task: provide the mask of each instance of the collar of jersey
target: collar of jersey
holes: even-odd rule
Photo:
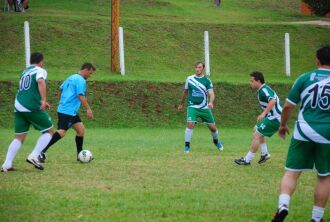
[[[200,77],[196,75],[198,74],[194,74],[194,77],[199,78],[203,78],[204,76],[205,75],[200,76]]]
[[[258,91],[267,83],[263,83],[258,89],[257,91]]]

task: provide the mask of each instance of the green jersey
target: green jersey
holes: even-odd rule
[[[190,75],[186,80],[185,85],[185,89],[188,90],[188,107],[203,109],[208,109],[208,92],[209,90],[213,90],[213,86],[212,83],[210,79],[203,75],[204,76],[199,77],[195,75]]]
[[[37,66],[31,65],[33,66],[30,66],[24,70],[20,77],[19,86],[18,92],[17,92],[15,100],[15,111],[22,112],[30,112],[40,110],[41,102],[41,96],[38,88],[38,84],[37,80],[41,78],[46,79],[47,77],[47,71],[44,69]]]
[[[294,139],[302,141],[313,141],[311,142],[330,144],[330,69],[317,69],[302,75],[296,80],[291,89],[288,96],[287,101],[295,106],[299,101],[301,104],[293,135]]]
[[[265,110],[270,100],[274,99],[276,102],[275,106],[267,113],[267,117],[269,120],[273,120],[276,119],[279,121],[280,121],[282,109],[279,98],[274,90],[270,88],[267,84],[263,84],[258,90],[257,95],[259,103],[262,109]]]

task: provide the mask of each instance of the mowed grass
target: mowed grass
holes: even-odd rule
[[[247,74],[255,70],[264,71],[269,82],[291,82],[300,74],[315,67],[315,50],[323,44],[329,43],[329,27],[295,24],[291,22],[317,18],[299,15],[299,2],[295,0],[249,0],[245,1],[233,0],[222,1],[221,7],[217,8],[213,6],[212,0],[205,1],[195,0],[127,0],[121,1],[120,26],[124,27],[126,77],[110,71],[111,32],[110,1],[102,0],[80,0],[79,3],[62,0],[55,1],[45,0],[36,0],[31,2],[29,10],[25,13],[0,13],[0,47],[2,51],[0,55],[0,80],[14,80],[25,66],[23,24],[25,20],[30,21],[31,47],[32,51],[42,51],[45,55],[46,68],[49,74],[48,80],[62,80],[70,74],[76,72],[84,61],[91,61],[98,69],[92,79],[101,81],[134,80],[145,80],[159,82],[182,82],[186,77],[194,72],[193,65],[195,61],[204,59],[203,32],[209,31],[210,39],[211,79],[218,82],[243,83]],[[285,78],[283,37],[286,32],[290,33],[291,41],[291,64],[292,78]]]
[[[88,164],[81,164],[76,161],[73,130],[69,134],[50,149],[44,171],[38,171],[24,161],[39,134],[33,130],[15,159],[15,166],[18,172],[0,174],[0,221],[163,221],[270,221],[277,206],[279,181],[284,171],[283,166],[289,140],[280,140],[277,135],[268,141],[268,146],[273,158],[268,162],[260,166],[255,162],[249,167],[235,166],[233,159],[244,156],[250,144],[252,129],[220,128],[220,136],[224,144],[225,150],[219,154],[211,142],[211,137],[206,127],[201,125],[195,128],[190,155],[183,154],[183,139],[184,127],[172,129],[152,128],[112,129],[87,128],[84,148],[93,151],[95,160]],[[296,193],[293,197],[288,221],[309,221],[311,213],[313,189],[316,179],[315,173],[304,173],[300,179]],[[0,148],[0,159],[3,160],[12,137],[12,129],[1,129]],[[325,221],[330,220],[329,205],[326,210]]]

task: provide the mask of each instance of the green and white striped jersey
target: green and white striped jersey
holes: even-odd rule
[[[301,102],[298,118],[296,122],[293,137],[298,140],[303,141],[313,141],[313,142],[329,144],[330,142],[330,69],[317,69],[302,75],[296,80],[291,89],[288,96],[287,101],[295,106],[299,102]]]
[[[277,119],[279,122],[281,118],[282,106],[281,106],[279,98],[274,90],[270,88],[267,84],[264,83],[258,90],[257,95],[259,102],[260,105],[263,110],[265,110],[268,104],[271,99],[275,99],[276,101],[276,103],[274,107],[267,113],[267,117],[270,121],[271,120]]]
[[[41,105],[40,100],[41,102],[41,96],[39,91],[38,86],[37,80],[41,78],[46,79],[47,77],[47,71],[44,69],[37,66],[32,65],[32,66],[27,67],[20,76],[19,87],[15,100],[15,111],[24,112],[28,112],[35,111],[39,110],[39,109]]]
[[[212,83],[210,79],[203,75],[204,76],[199,77],[195,75],[191,75],[186,79],[185,86],[184,88],[188,90],[188,107],[204,109],[208,109],[208,91],[213,89],[213,87]]]

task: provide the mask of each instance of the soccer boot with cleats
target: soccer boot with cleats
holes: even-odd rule
[[[184,149],[184,153],[189,153],[190,151],[190,147],[189,146],[185,146]]]
[[[221,142],[220,141],[216,141],[218,142],[214,143],[217,148],[219,151],[223,151],[224,148]]]
[[[244,158],[244,157],[239,158],[241,159],[235,159],[234,162],[239,165],[250,165],[250,162],[247,162]]]
[[[285,205],[284,205],[280,207],[276,212],[272,220],[272,222],[283,222],[285,218],[288,214],[288,207]]]
[[[322,218],[319,222],[325,222]],[[312,219],[311,222],[316,222],[316,220]]]
[[[265,162],[271,158],[271,155],[268,153],[264,155],[261,155],[260,160],[259,158],[258,164],[264,163]]]
[[[16,169],[12,167],[8,168],[5,168],[3,165],[1,168],[1,172],[7,172],[16,171]]]
[[[39,162],[38,158],[36,158],[31,155],[30,154],[26,160],[27,162],[31,164],[36,168],[40,170],[43,170],[44,168],[42,164],[42,163]]]
[[[46,159],[46,154],[43,152],[42,151],[38,157],[39,161],[39,162],[44,163]]]

